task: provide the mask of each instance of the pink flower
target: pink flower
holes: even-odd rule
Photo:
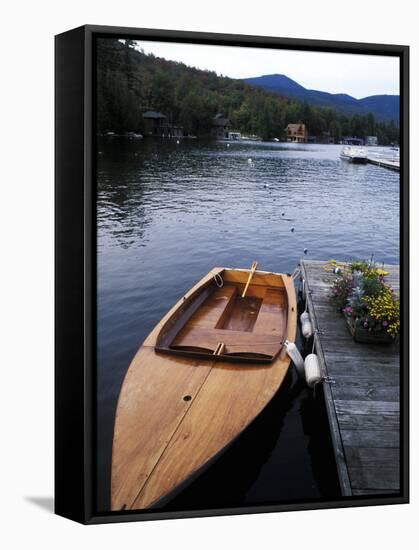
[[[382,323],[383,328],[384,327],[387,327],[388,325],[388,321],[384,320]]]
[[[368,328],[368,323],[366,320],[363,325],[365,327],[363,328]]]

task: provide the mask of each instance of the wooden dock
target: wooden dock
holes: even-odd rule
[[[368,155],[368,163],[369,163],[395,171],[400,171],[400,160],[395,157],[386,157],[374,154],[375,155]]]
[[[342,316],[329,301],[329,290],[335,275],[324,270],[325,261],[305,261],[301,262],[302,276],[305,282],[309,310],[316,333],[315,338],[316,352],[319,358],[324,375],[331,378],[331,383],[324,383],[324,392],[341,488],[343,496],[398,493],[400,489],[400,357],[397,346],[361,344],[354,342]],[[399,290],[399,266],[386,264],[385,268],[390,274],[385,278],[395,290]]]

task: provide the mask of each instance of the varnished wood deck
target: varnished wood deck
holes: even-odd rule
[[[315,336],[316,348],[324,374],[329,376],[335,383],[323,385],[342,492],[344,496],[395,493],[400,491],[400,356],[397,346],[360,344],[353,341],[343,318],[329,302],[329,291],[331,282],[335,276],[324,270],[325,261],[304,261],[300,263],[306,286],[309,310],[314,324],[319,331]],[[395,289],[399,291],[399,266],[385,265],[389,275],[386,279]]]

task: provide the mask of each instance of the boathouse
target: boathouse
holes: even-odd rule
[[[149,136],[158,137],[179,138],[184,136],[184,128],[180,126],[174,125],[168,122],[166,116],[160,112],[150,111],[143,112],[144,128],[144,135]]]
[[[144,127],[144,134],[151,136],[164,136],[167,132],[167,117],[163,114],[159,112],[153,111],[147,111],[143,113]]]
[[[286,132],[286,138],[288,142],[307,143],[308,133],[307,128],[305,124],[301,123],[295,124],[288,124],[285,130]]]
[[[345,145],[364,145],[364,140],[361,138],[349,136],[344,136],[346,137],[342,137],[342,144]]]
[[[213,119],[211,129],[211,137],[218,139],[229,139],[229,132],[232,125],[229,119],[225,117],[222,113],[218,113]]]

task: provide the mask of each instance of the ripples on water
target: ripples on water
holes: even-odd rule
[[[369,257],[373,252],[378,261],[399,263],[399,174],[373,165],[352,165],[338,158],[342,146],[285,144],[254,142],[233,142],[229,147],[223,142],[142,140],[136,141],[114,138],[99,141],[97,174],[98,274],[98,390],[99,508],[106,509],[108,503],[110,456],[114,411],[122,379],[133,355],[147,334],[179,297],[214,266],[249,267],[255,258],[263,270],[292,272],[306,247],[310,259]]]

